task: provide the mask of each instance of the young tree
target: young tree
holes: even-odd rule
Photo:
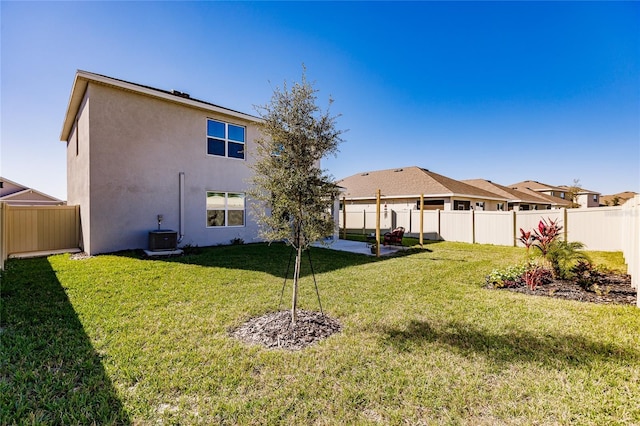
[[[574,179],[572,185],[567,187],[567,198],[571,203],[570,208],[577,208],[581,206],[578,201],[579,195],[582,189],[582,186],[579,179]]]
[[[252,166],[254,173],[250,195],[261,203],[253,203],[253,210],[260,226],[260,236],[269,241],[284,241],[296,250],[293,284],[292,307],[292,325],[296,324],[299,276],[302,253],[315,241],[333,234],[335,225],[330,213],[333,201],[340,191],[325,170],[320,169],[320,159],[328,155],[336,155],[343,131],[336,129],[336,116],[330,116],[328,108],[323,113],[316,104],[316,90],[306,79],[303,68],[302,81],[288,88],[285,81],[283,89],[275,88],[270,104],[256,108],[262,120],[260,127],[261,135],[257,140],[257,160]],[[329,105],[334,101],[329,98]]]

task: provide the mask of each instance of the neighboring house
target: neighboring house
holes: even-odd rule
[[[160,228],[178,231],[178,243],[203,246],[226,244],[238,238],[248,242],[258,241],[258,226],[249,213],[251,201],[246,198],[255,150],[254,140],[258,137],[257,117],[192,98],[187,94],[175,91],[166,91],[84,71],[78,71],[75,77],[60,137],[67,145],[68,204],[80,206],[82,249],[89,254],[112,252],[126,249],[147,248],[149,232]]]
[[[602,195],[600,198],[600,206],[614,206],[623,205],[627,201],[635,197],[637,193],[630,191],[621,192],[616,194],[608,195]]]
[[[601,194],[598,192],[589,190],[582,188],[577,188],[578,190],[576,194],[575,202],[582,208],[593,207],[600,207],[600,198]],[[570,186],[562,185],[559,187],[566,190],[569,195],[573,189]]]
[[[573,188],[566,185],[554,186],[534,181],[529,180],[510,185],[509,186],[516,189],[521,190],[525,188],[529,189],[538,193],[544,194],[562,199],[567,201],[570,203],[565,207],[569,207],[573,206],[572,193]],[[582,188],[578,188],[579,190],[575,198],[575,203],[579,205],[579,207],[598,207],[600,204],[600,193]]]
[[[566,208],[571,207],[572,203],[570,199],[567,199],[567,190],[560,187],[555,187],[537,182],[538,181],[524,181],[514,184],[508,185],[508,187],[530,195],[538,196],[549,202],[552,208]]]
[[[519,190],[524,187],[533,191],[556,197],[563,199],[567,199],[567,188],[560,187],[558,186],[554,186],[538,182],[538,181],[527,180],[521,182],[509,185],[508,186]]]
[[[56,198],[20,184],[9,180],[3,177],[0,177],[0,201],[10,205],[27,205],[31,206],[44,205],[64,205],[65,202]]]
[[[527,193],[495,183],[489,180],[479,179],[472,179],[470,180],[462,180],[462,182],[469,184],[504,197],[508,199],[507,210],[525,211],[526,210],[541,210],[550,209],[555,206],[550,200],[543,197],[536,193]]]
[[[446,177],[422,168],[413,166],[403,168],[363,172],[344,178],[336,183],[345,189],[342,196],[346,202],[346,211],[376,211],[376,191],[380,188],[382,209],[407,210],[420,210],[420,196],[423,195],[424,209],[429,210],[504,210],[508,202],[508,198],[466,183]]]

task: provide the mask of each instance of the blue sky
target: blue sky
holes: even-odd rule
[[[58,141],[75,71],[81,69],[167,90],[177,89],[197,98],[255,115],[254,105],[268,104],[274,87],[300,80],[302,62],[307,68],[307,77],[316,84],[319,105],[325,107],[330,95],[335,101],[330,110],[339,115],[338,127],[347,130],[338,156],[322,163],[336,179],[363,171],[416,165],[456,179],[484,178],[506,185],[528,179],[559,185],[579,180],[583,187],[606,194],[630,190],[640,192],[640,2],[410,2],[406,3],[366,2],[335,3],[321,2],[0,2],[1,23],[1,128],[0,175],[60,198],[66,198],[66,170],[65,143]]]

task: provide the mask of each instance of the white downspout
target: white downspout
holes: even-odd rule
[[[179,176],[179,237],[177,242],[180,243],[184,236],[184,218],[185,214],[184,205],[184,189],[185,173],[180,171]]]

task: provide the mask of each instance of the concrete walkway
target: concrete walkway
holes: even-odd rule
[[[370,243],[339,239],[337,240],[331,240],[325,241],[325,244],[317,243],[311,244],[315,247],[326,248],[334,250],[363,254],[370,256],[376,256],[370,252]],[[383,256],[390,255],[399,251],[404,250],[404,247],[398,246],[380,246],[380,255]]]

